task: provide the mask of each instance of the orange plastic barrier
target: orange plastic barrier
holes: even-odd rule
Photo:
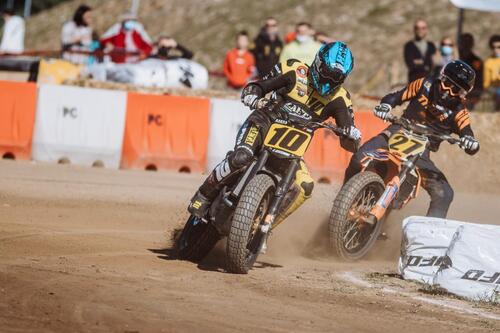
[[[14,159],[20,159],[29,160],[31,157],[31,150],[33,129],[35,117],[37,92],[36,91],[36,84],[4,81],[0,81],[0,157]]]
[[[318,130],[315,135],[311,144],[305,156],[305,160],[310,171],[314,178],[321,182],[341,181],[352,154],[351,154],[340,147],[339,138],[332,133],[326,130]],[[363,142],[365,142],[382,131],[387,125],[381,120],[375,117],[372,112],[366,111],[355,111],[355,123],[362,133],[363,137]]]
[[[127,110],[121,166],[123,168],[140,168],[149,170],[166,169],[175,170],[183,172],[201,172],[205,170],[209,125],[209,99],[203,98],[168,96],[146,95],[134,93],[128,93]]]

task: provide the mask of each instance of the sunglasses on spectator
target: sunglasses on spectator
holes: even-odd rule
[[[451,43],[444,43],[440,45],[444,46],[448,46],[452,47],[455,45]]]
[[[415,26],[415,30],[427,30],[427,26]]]

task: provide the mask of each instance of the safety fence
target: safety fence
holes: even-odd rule
[[[0,81],[0,154],[4,158],[53,162],[112,168],[158,170],[171,170],[181,172],[206,172],[215,166],[233,146],[238,129],[250,112],[238,100],[162,95],[151,95],[120,91],[45,84],[24,83]],[[305,157],[312,174],[317,180],[330,181],[340,178],[350,158],[350,154],[340,148],[338,137],[325,130],[318,130]],[[357,110],[355,114],[356,123],[362,131],[365,140],[378,133],[385,125],[370,113]]]

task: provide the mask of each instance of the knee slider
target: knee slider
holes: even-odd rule
[[[309,182],[305,181],[300,184],[300,185],[304,192],[304,196],[307,198],[311,196],[314,186],[314,182]]]
[[[237,169],[241,168],[249,164],[250,164],[253,159],[253,155],[250,150],[243,148],[237,148],[231,156],[230,160],[233,167]]]

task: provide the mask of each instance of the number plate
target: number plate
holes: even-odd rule
[[[405,158],[411,155],[414,156],[423,153],[425,150],[428,142],[427,138],[420,136],[416,136],[404,131],[399,131],[391,136],[389,139],[389,151],[403,158]]]
[[[311,134],[286,125],[278,124],[274,123],[270,128],[264,141],[264,146],[289,153],[301,157],[304,155],[312,138]]]

